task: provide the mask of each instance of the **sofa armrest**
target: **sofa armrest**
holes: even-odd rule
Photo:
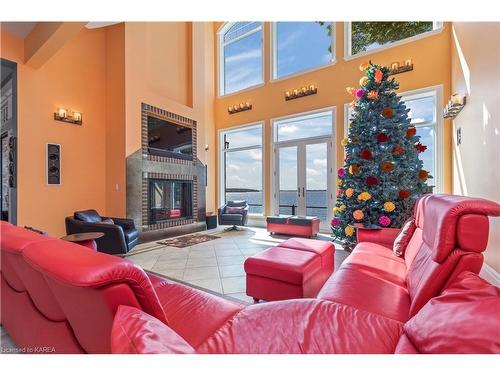
[[[221,224],[220,221],[221,219],[221,215],[225,213],[225,211],[226,205],[224,205],[218,208],[218,215],[219,225]]]
[[[124,218],[108,217],[107,216],[108,219],[112,219],[115,224],[120,226],[125,230],[135,229],[135,224],[133,220],[133,219]]]
[[[246,225],[248,221],[248,215],[249,205],[247,204],[243,209],[243,224]]]
[[[127,253],[128,249],[125,239],[124,232],[122,227],[114,224],[96,223],[85,222],[68,217],[66,219],[66,230],[67,234],[91,232],[100,232],[104,233],[104,236],[95,240],[97,245],[98,251],[110,254],[123,254]]]
[[[385,246],[392,247],[395,239],[400,232],[400,228],[389,228],[373,229],[357,228],[357,238],[358,242],[369,242],[379,244]]]

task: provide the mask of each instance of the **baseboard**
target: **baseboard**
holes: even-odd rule
[[[495,271],[492,267],[485,263],[483,263],[483,266],[479,274],[482,278],[494,285],[500,287],[500,274]]]

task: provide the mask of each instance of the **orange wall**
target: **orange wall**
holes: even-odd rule
[[[47,231],[54,236],[65,235],[64,218],[78,209],[93,208],[105,213],[105,107],[106,103],[105,64],[105,30],[88,30],[84,29],[37,70],[24,65],[24,43],[21,39],[2,33],[1,38],[1,57],[18,63],[18,224],[33,226]],[[59,143],[62,147],[62,185],[46,185],[46,143]],[[83,113],[83,126],[78,126],[55,121],[52,116],[57,107],[66,107]]]
[[[400,82],[400,92],[438,85],[443,85],[443,100],[447,101],[450,94],[450,25],[446,24],[442,32],[413,42],[390,48],[348,61],[343,59],[344,43],[344,28],[342,22],[336,22],[336,63],[332,65],[307,73],[273,82],[269,82],[270,74],[270,23],[264,23],[264,37],[265,49],[264,53],[265,81],[263,86],[243,92],[217,98],[215,102],[215,118],[216,130],[258,121],[265,121],[265,160],[270,160],[272,143],[270,139],[270,120],[277,117],[333,106],[336,106],[336,134],[335,138],[337,147],[336,158],[337,165],[341,165],[343,160],[343,150],[340,144],[343,134],[344,121],[343,106],[352,100],[344,89],[348,86],[355,86],[361,76],[359,64],[370,59],[376,64],[388,65],[394,61],[403,61],[411,57],[415,67],[413,71],[397,75],[396,79]],[[446,119],[443,132],[444,180],[443,186],[445,192],[451,192],[450,122]],[[313,96],[286,102],[284,98],[284,91],[312,84],[318,87],[318,94]],[[231,115],[227,111],[228,106],[247,101],[253,104],[253,110]],[[270,163],[265,163],[266,214],[270,214],[270,178],[271,168]],[[216,35],[221,23],[215,23],[214,28],[214,35]],[[215,36],[214,46],[217,47]]]
[[[462,142],[458,147],[455,139],[453,143],[453,167],[454,171],[453,186],[453,193],[481,197],[495,201],[500,202],[500,103],[499,99],[500,91],[500,67],[499,63],[500,51],[500,23],[490,23],[454,22],[452,34],[452,91],[467,97],[467,104],[453,122],[454,130],[461,128]],[[490,218],[490,236],[485,257],[486,262],[498,272],[500,272],[500,218]]]
[[[126,157],[141,149],[141,103],[143,102],[192,119],[197,121],[198,135],[198,158],[204,163],[213,159],[215,154],[213,140],[214,127],[213,118],[214,87],[213,80],[213,26],[211,22],[198,23],[180,22],[163,22],[159,23],[125,23],[125,30],[126,138]],[[213,210],[215,203],[214,183],[207,188],[207,210]],[[209,144],[209,152],[205,151],[205,144]]]
[[[141,148],[141,102],[146,103],[192,118],[192,92],[187,88],[191,87],[192,73],[190,56],[191,36],[190,25],[185,22],[138,22],[125,23],[125,44],[126,120],[126,155],[129,156]]]

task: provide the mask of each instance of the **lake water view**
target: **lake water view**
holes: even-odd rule
[[[318,216],[322,221],[326,220],[328,212],[328,205],[327,192],[324,190],[310,190],[306,192],[307,216]],[[226,201],[233,200],[246,200],[249,205],[249,213],[262,213],[263,195],[261,191],[246,191],[238,192],[233,191],[226,193]],[[292,215],[292,205],[297,206],[297,191],[283,190],[280,193],[280,214],[287,215]],[[295,213],[298,214],[297,210]]]

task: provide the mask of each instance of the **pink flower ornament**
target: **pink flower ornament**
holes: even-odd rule
[[[391,219],[387,216],[384,215],[379,217],[378,221],[381,226],[387,227],[391,223]]]

